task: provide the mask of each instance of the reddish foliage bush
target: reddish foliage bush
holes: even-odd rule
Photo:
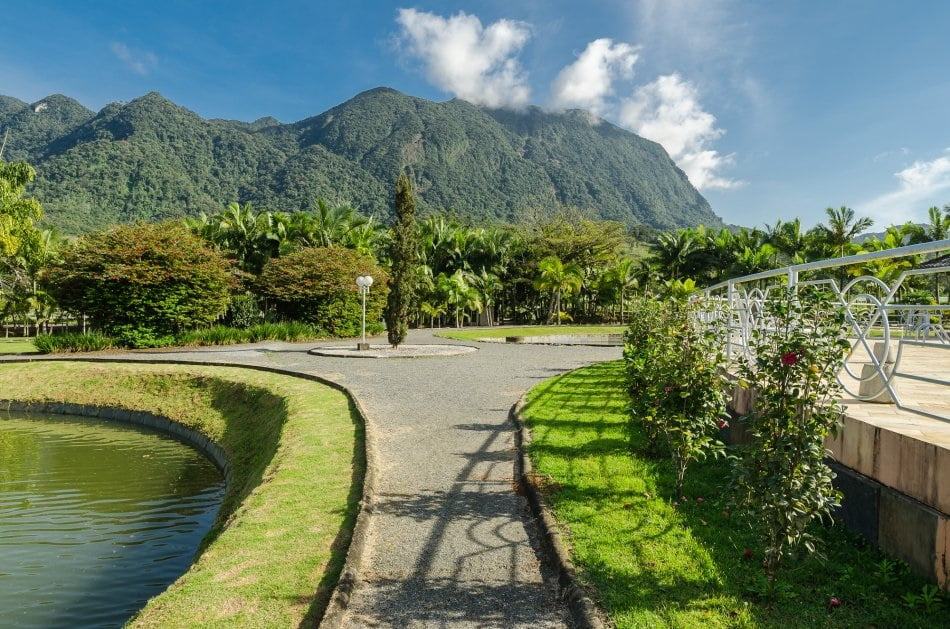
[[[140,347],[162,344],[162,339],[184,330],[209,323],[225,311],[230,285],[227,262],[184,227],[176,223],[119,225],[105,232],[86,235],[64,250],[61,261],[45,271],[44,282],[65,310],[90,316],[94,326],[117,337],[123,344]]]
[[[383,308],[387,299],[386,275],[371,255],[340,247],[306,248],[291,254],[270,260],[265,266],[256,284],[256,290],[283,318],[307,322],[335,336],[358,336],[361,330],[361,297],[354,280],[360,275],[372,275],[374,282],[367,299],[367,329],[378,330]]]

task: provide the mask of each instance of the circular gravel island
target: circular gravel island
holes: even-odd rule
[[[368,350],[359,350],[354,346],[320,347],[310,350],[309,354],[320,356],[354,358],[416,358],[450,356],[475,352],[478,348],[470,346],[441,344],[415,345],[401,345],[394,350],[390,344],[372,344]]]

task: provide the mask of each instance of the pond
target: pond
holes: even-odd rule
[[[201,540],[213,523],[225,489],[222,473],[200,452],[165,435],[134,426],[89,418],[0,413],[0,605],[3,626],[26,627],[84,626],[121,626],[150,598],[158,594],[188,569]]]

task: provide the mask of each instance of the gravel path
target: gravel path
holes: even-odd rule
[[[481,344],[477,352],[456,356],[408,359],[362,360],[308,355],[315,344],[268,343],[249,346],[122,356],[214,361],[264,365],[319,375],[347,386],[359,399],[375,427],[379,468],[377,501],[369,521],[369,542],[359,570],[360,579],[350,601],[344,627],[562,627],[569,622],[566,607],[557,599],[554,586],[543,574],[525,499],[514,492],[514,440],[508,410],[526,390],[544,379],[581,365],[620,358],[622,348]],[[411,331],[407,343],[470,344],[435,337],[427,330]]]

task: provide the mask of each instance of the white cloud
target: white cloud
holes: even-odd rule
[[[716,126],[716,118],[704,110],[700,104],[698,91],[693,84],[676,74],[661,76],[651,83],[638,87],[632,96],[621,103],[619,115],[620,124],[640,135],[661,144],[698,189],[729,189],[741,186],[743,182],[726,178],[717,174],[720,169],[732,164],[733,158],[710,148],[710,144],[722,136],[726,132]]]
[[[947,148],[944,155],[929,161],[916,161],[894,174],[898,181],[898,188],[883,194],[857,206],[858,210],[881,222],[889,224],[924,220],[927,207],[941,204],[940,195],[950,190],[950,148]]]
[[[575,62],[563,68],[556,78],[552,86],[553,104],[558,107],[577,107],[587,109],[598,115],[602,115],[609,108],[605,99],[613,94],[613,83],[617,80],[632,80],[634,66],[638,59],[638,48],[622,42],[614,43],[610,38],[602,38],[590,42]]]
[[[145,77],[150,71],[158,66],[158,59],[156,54],[146,51],[133,50],[123,42],[113,42],[110,47],[114,55],[135,73]]]
[[[422,61],[428,80],[438,87],[470,102],[490,107],[521,106],[529,102],[530,92],[526,77],[517,58],[518,53],[530,38],[530,31],[527,25],[521,22],[503,19],[484,27],[478,17],[460,12],[454,16],[447,18],[413,9],[400,9],[396,18],[402,29],[402,38],[411,54]]]

